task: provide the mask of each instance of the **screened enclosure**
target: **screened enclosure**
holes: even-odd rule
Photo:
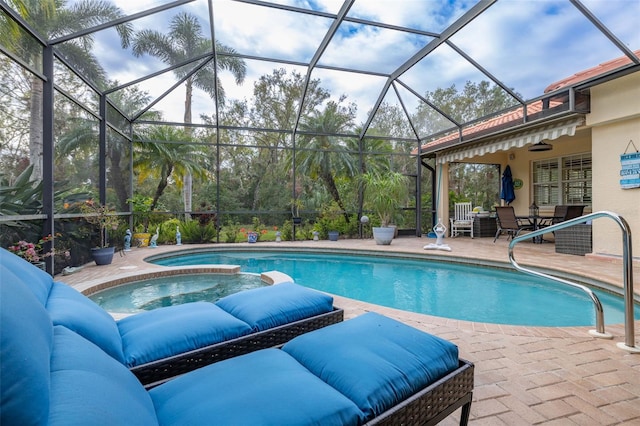
[[[404,175],[411,196],[400,204],[394,222],[406,233],[419,236],[434,225],[436,161],[418,154],[425,143],[447,135],[462,136],[465,129],[510,110],[526,110],[532,100],[568,98],[561,110],[548,112],[549,118],[576,108],[586,95],[566,88],[556,93],[548,85],[598,63],[623,55],[639,65],[633,50],[640,47],[634,16],[640,16],[640,3],[634,0],[464,1],[237,1],[224,0],[140,1],[13,1],[0,1],[0,151],[0,243],[4,248],[19,240],[36,241],[50,234],[55,236],[56,258],[63,264],[81,264],[84,248],[100,237],[88,222],[87,201],[107,207],[121,221],[108,232],[113,244],[120,244],[126,231],[159,233],[159,243],[173,243],[178,227],[185,242],[235,242],[251,229],[269,240],[279,231],[285,239],[303,239],[334,230],[354,239],[367,233],[359,218],[367,214],[375,224],[361,175],[398,172]],[[481,203],[492,204],[496,190],[484,188]],[[73,260],[60,260],[58,247],[70,252]],[[578,180],[570,178],[566,194],[574,194]],[[499,180],[494,165],[483,165]]]

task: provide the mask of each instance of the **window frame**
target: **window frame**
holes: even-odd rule
[[[531,161],[531,185],[532,191],[531,198],[538,206],[543,208],[558,205],[580,205],[591,206],[593,197],[593,186],[592,179],[593,174],[592,152],[583,152]],[[572,189],[582,193],[579,200],[574,196],[569,198],[572,193]],[[539,177],[547,168],[546,179]],[[577,168],[566,166],[569,164],[579,164]]]

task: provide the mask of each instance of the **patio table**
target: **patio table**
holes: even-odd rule
[[[528,215],[524,216],[516,216],[517,218],[522,220],[527,219],[533,226],[533,230],[535,231],[546,226],[541,225],[547,221],[550,221],[547,223],[553,223],[554,220],[561,219],[563,218],[561,216],[545,215]],[[534,243],[540,244],[544,242],[551,242],[543,239],[541,235],[540,236],[534,237],[533,240]]]

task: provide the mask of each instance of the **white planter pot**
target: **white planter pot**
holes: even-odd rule
[[[377,245],[390,245],[394,237],[395,229],[392,227],[373,227],[373,235]]]

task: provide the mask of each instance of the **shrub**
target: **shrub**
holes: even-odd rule
[[[210,222],[202,226],[198,220],[190,220],[182,223],[181,228],[182,239],[183,243],[210,243],[215,241],[217,234],[215,226]]]

